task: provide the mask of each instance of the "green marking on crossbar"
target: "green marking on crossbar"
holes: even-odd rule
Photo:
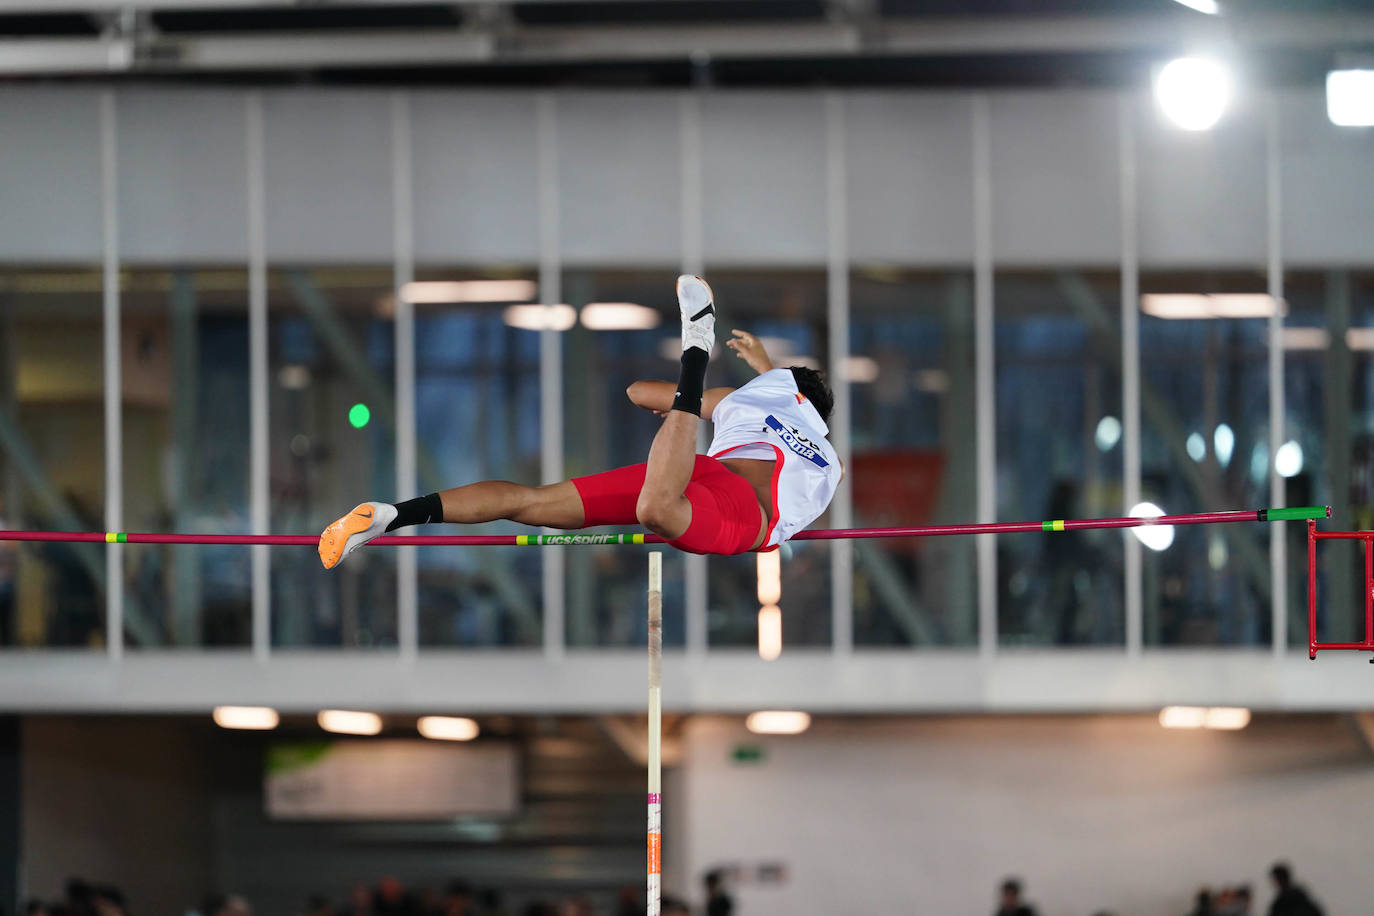
[[[1259,520],[1268,522],[1294,520],[1321,519],[1328,517],[1328,509],[1324,506],[1310,506],[1306,507],[1273,508],[1259,510]]]

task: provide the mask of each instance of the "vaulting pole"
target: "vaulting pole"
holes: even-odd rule
[[[655,550],[649,556],[648,617],[648,778],[647,812],[648,816],[647,853],[647,916],[660,916],[661,899],[662,844],[661,745],[661,669],[662,647],[662,551]]]

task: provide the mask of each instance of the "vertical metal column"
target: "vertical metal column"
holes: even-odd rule
[[[828,247],[827,256],[829,378],[835,398],[830,427],[838,458],[847,466],[851,458],[851,393],[847,367],[850,344],[850,291],[847,210],[846,126],[843,95],[827,93],[825,103]],[[849,654],[853,646],[853,544],[846,539],[831,544],[832,588],[832,648],[837,655]],[[839,487],[831,506],[832,523],[838,528],[853,527],[852,491],[850,477],[846,475]]]
[[[408,499],[416,495],[418,488],[416,454],[416,384],[414,306],[404,295],[405,286],[413,281],[415,272],[413,163],[410,96],[399,91],[391,97],[393,196],[393,236],[396,445],[396,499]],[[415,660],[418,644],[418,559],[416,547],[400,547],[398,551],[397,636],[400,659],[407,663]]]
[[[264,132],[263,100],[259,93],[250,93],[246,100],[246,155],[249,275],[250,414],[250,495],[252,532],[270,534],[269,501],[269,477],[267,260],[266,250]],[[252,592],[252,645],[255,658],[264,663],[270,654],[270,558],[268,546],[256,545],[251,548]]]
[[[996,514],[995,376],[991,174],[990,153],[990,110],[987,96],[978,95],[972,101],[974,246],[975,388],[976,420],[977,517],[979,522],[993,522]],[[997,645],[997,564],[995,535],[977,535],[978,605],[978,641],[980,654],[986,659],[995,653]]]
[[[1118,99],[1121,260],[1120,271],[1122,371],[1123,467],[1123,513],[1128,514],[1140,502],[1141,482],[1141,415],[1140,411],[1138,211],[1137,176],[1133,96],[1124,91]],[[1137,656],[1142,652],[1143,638],[1142,544],[1132,533],[1122,532],[1125,557],[1125,631],[1127,656]]]
[[[687,91],[680,98],[681,202],[681,218],[682,272],[700,275],[704,270],[704,257],[701,102],[699,91]],[[698,656],[706,651],[708,639],[707,619],[709,595],[708,559],[705,555],[686,554],[684,575],[685,645],[687,655]],[[698,424],[698,452],[704,452],[708,446],[705,424]]]
[[[553,306],[561,301],[561,269],[557,126],[556,100],[550,95],[540,95],[537,108],[539,231],[539,294],[542,305]],[[547,326],[541,333],[540,354],[541,408],[541,481],[547,485],[563,479],[563,408],[562,341],[560,333]],[[543,554],[544,650],[549,659],[561,658],[565,645],[564,619],[566,558],[563,547],[546,547]]]
[[[105,90],[100,97],[100,129],[103,267],[102,292],[103,369],[105,492],[105,524],[108,531],[121,531],[123,527],[121,323],[120,316],[116,99],[113,90]],[[118,661],[123,653],[124,607],[123,546],[115,544],[106,547],[106,642],[110,661]]]
[[[1278,472],[1273,459],[1285,438],[1284,403],[1284,354],[1282,338],[1283,318],[1279,304],[1283,302],[1285,281],[1282,254],[1282,190],[1280,164],[1280,138],[1277,99],[1271,91],[1266,104],[1267,210],[1267,257],[1268,291],[1276,305],[1268,320],[1269,448],[1271,459],[1269,464],[1270,506],[1280,507],[1286,504],[1286,481]],[[1287,591],[1286,522],[1279,521],[1270,528],[1272,650],[1275,658],[1282,658],[1287,648]]]

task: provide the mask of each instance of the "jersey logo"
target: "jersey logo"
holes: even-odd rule
[[[795,426],[786,426],[771,414],[766,417],[766,425],[781,438],[783,442],[790,450],[813,463],[822,469],[828,467],[828,463],[822,456],[818,447],[812,442]]]

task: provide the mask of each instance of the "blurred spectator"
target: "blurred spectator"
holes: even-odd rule
[[[1190,912],[1189,916],[1215,916],[1216,912],[1213,907],[1212,893],[1209,889],[1205,888],[1198,891],[1193,909]]]
[[[305,916],[335,916],[335,912],[333,904],[325,897],[321,895],[312,895],[307,899],[304,910]]]
[[[663,897],[661,903],[661,910],[662,916],[689,916],[690,911],[686,903],[676,898],[670,897]]]
[[[722,873],[718,870],[707,873],[704,880],[707,893],[706,916],[732,916],[734,909],[733,899],[724,892]]]
[[[641,897],[639,891],[632,887],[626,886],[620,889],[617,897],[616,916],[637,916],[640,910],[645,909],[645,902]]]
[[[1006,878],[1000,886],[1000,900],[999,907],[995,912],[995,916],[1036,916],[1035,911],[1031,906],[1022,902],[1021,897],[1022,889],[1021,882],[1015,878]]]
[[[37,899],[30,899],[26,904],[24,910],[25,916],[50,916],[49,909],[44,903]]]
[[[523,912],[523,916],[558,916],[557,912],[554,906],[545,902],[535,902],[527,905]]]
[[[344,916],[372,916],[373,902],[373,895],[371,890],[363,884],[359,883],[354,885],[350,892],[349,899],[344,912]]]
[[[1323,911],[1310,897],[1303,888],[1293,883],[1291,869],[1286,863],[1277,863],[1270,869],[1270,876],[1275,888],[1275,896],[1270,906],[1269,916],[1323,916]]]
[[[231,894],[215,894],[206,898],[200,911],[200,916],[252,916],[252,909],[246,899],[240,896]]]
[[[1231,910],[1229,916],[1250,916],[1251,912],[1252,899],[1251,888],[1247,885],[1243,885],[1236,888],[1234,892],[1234,898]]]
[[[399,880],[394,877],[384,877],[378,884],[374,899],[373,912],[376,916],[414,916],[414,908],[413,903],[407,895],[404,887]]]
[[[446,888],[442,904],[442,916],[469,916],[473,911],[473,895],[471,886],[462,880],[455,880],[450,882]]]
[[[479,916],[506,916],[506,912],[501,895],[496,889],[486,888],[479,893]]]

